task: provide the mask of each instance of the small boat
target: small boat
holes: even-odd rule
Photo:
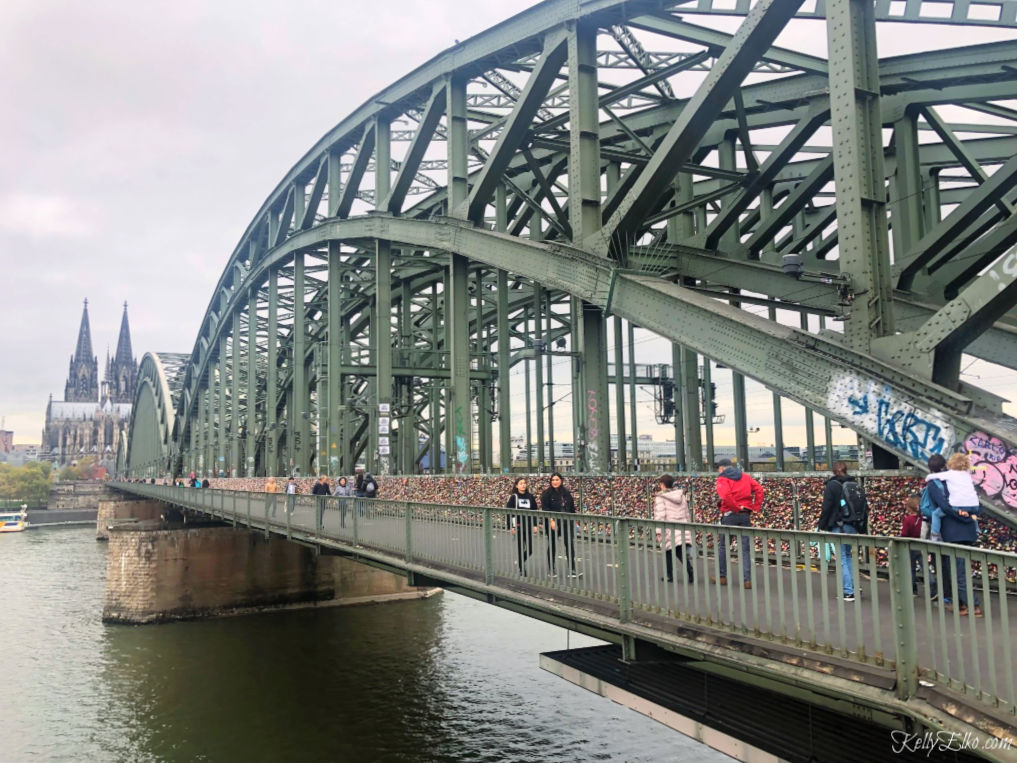
[[[27,512],[23,509],[15,510],[0,510],[0,533],[11,532],[19,532],[25,530],[27,526]]]

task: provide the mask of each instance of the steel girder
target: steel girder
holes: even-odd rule
[[[491,415],[483,414],[535,326],[550,322],[570,338],[574,361],[574,436],[592,467],[604,468],[607,439],[606,363],[604,315],[620,315],[681,345],[681,401],[693,401],[691,365],[699,352],[859,431],[874,442],[914,462],[939,449],[989,442],[1007,464],[1014,440],[1011,420],[987,409],[999,401],[960,382],[958,358],[969,352],[1014,367],[1013,184],[1008,160],[1017,127],[1016,43],[1008,42],[877,59],[873,24],[894,20],[1014,28],[1015,2],[998,0],[994,19],[967,2],[826,0],[792,3],[549,0],[438,56],[378,94],[320,139],[273,190],[242,236],[217,285],[184,374],[174,440],[185,464],[225,463],[248,472],[276,471],[295,456],[301,470],[320,468],[332,447],[385,466],[380,447],[395,448],[377,404],[408,413],[408,428],[459,455],[455,437],[465,441],[464,471],[472,468],[474,440],[482,461],[490,462]],[[831,62],[774,44],[791,16],[827,25],[834,48],[843,37],[846,52]],[[847,342],[787,327],[795,312],[843,320]],[[695,14],[745,16],[737,33],[723,33],[688,22]],[[689,463],[698,463],[699,431],[688,419],[679,427]],[[773,321],[718,302],[734,295],[743,306],[765,305]],[[788,254],[803,258],[800,280],[783,274]],[[422,449],[404,437],[398,463]],[[522,284],[524,298],[502,298],[512,283]],[[397,119],[413,122],[415,130],[393,129]]]
[[[183,395],[182,372],[188,361],[188,356],[184,354],[166,353],[145,353],[139,366],[138,389],[132,409],[127,441],[122,461],[118,459],[118,473],[161,477],[174,469],[172,462],[175,451],[174,434],[175,416]]]

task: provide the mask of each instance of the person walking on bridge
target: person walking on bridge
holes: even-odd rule
[[[337,482],[334,490],[333,495],[339,498],[340,520],[341,527],[345,527],[348,499],[353,496],[353,488],[345,476],[341,476]]]
[[[672,476],[665,474],[658,481],[658,490],[653,501],[653,518],[658,521],[677,522],[691,522],[691,516],[687,500],[683,490],[674,486],[675,481]],[[667,582],[673,582],[674,577],[672,555],[676,557],[680,565],[684,560],[688,583],[694,583],[693,567],[691,558],[692,532],[687,530],[663,529],[659,527],[656,530],[656,538],[661,547],[665,557]]]
[[[326,496],[332,495],[327,476],[323,475],[315,483],[312,487],[312,494]]]
[[[751,527],[751,513],[761,511],[765,491],[760,484],[734,464],[731,459],[723,458],[717,461],[716,466],[719,475],[716,481],[716,491],[719,499],[720,525],[727,526]],[[731,538],[736,536],[721,532],[718,543],[719,572],[719,585],[727,585],[727,553]],[[747,534],[743,534],[740,545],[745,589],[751,589],[751,573],[752,559],[750,553],[750,540]],[[711,582],[718,582],[717,579],[711,577]]]
[[[554,577],[556,573],[557,550],[556,534],[562,537],[569,566],[569,577],[576,578],[581,577],[583,573],[576,568],[575,551],[575,522],[571,520],[562,520],[558,522],[552,517],[549,521],[545,519],[545,529],[549,537],[548,557],[550,569],[550,576]],[[576,506],[571,492],[564,486],[562,474],[557,471],[550,476],[550,486],[540,495],[541,510],[565,513],[576,513]]]
[[[270,506],[272,516],[275,516],[276,510],[276,499],[274,494],[280,493],[280,488],[274,477],[270,476],[265,485],[264,492],[267,494],[273,494],[271,498],[267,498],[268,505]]]
[[[533,545],[533,537],[539,530],[534,517],[530,515],[510,515],[506,515],[507,527],[516,538],[517,552],[517,562],[519,574],[525,576],[525,561],[532,555]],[[515,480],[512,492],[507,501],[506,508],[518,509],[534,511],[537,507],[535,498],[528,489],[528,483],[526,477],[520,477]]]
[[[287,506],[286,510],[288,514],[292,515],[295,505],[295,496],[299,491],[299,489],[295,477],[291,475],[288,480],[285,486],[285,490],[287,502]]]
[[[829,532],[847,534],[865,534],[867,529],[868,506],[865,496],[853,476],[848,475],[846,462],[838,461],[833,464],[833,476],[827,481],[824,491],[822,508],[817,529],[822,532]],[[843,599],[850,602],[856,601],[850,544],[844,543],[841,547],[841,568]]]

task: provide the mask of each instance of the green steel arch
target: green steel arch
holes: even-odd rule
[[[181,390],[181,373],[189,358],[186,354],[149,352],[143,356],[139,369],[137,389],[132,407],[130,425],[126,445],[118,457],[118,472],[132,476],[161,477],[172,471],[174,450],[173,435],[175,416]]]
[[[711,417],[700,420],[700,355],[733,369],[733,404],[738,455],[748,451],[743,376],[756,379],[775,392],[775,426],[785,398],[854,429],[884,453],[916,462],[963,447],[975,453],[989,506],[1010,521],[1017,503],[1017,422],[1002,413],[999,399],[959,378],[964,354],[1016,369],[1017,223],[1017,124],[1017,43],[1012,40],[880,59],[875,48],[877,23],[929,23],[1014,30],[1017,2],[916,1],[646,2],[549,0],[441,54],[382,91],[321,138],[273,190],[244,232],[225,266],[182,374],[165,457],[169,469],[249,475],[297,471],[347,473],[360,461],[382,473],[417,471],[424,462],[466,472],[503,467],[513,442],[510,370],[525,366],[527,441],[553,441],[551,358],[567,363],[578,469],[611,469],[611,431],[618,433],[617,466],[625,466],[624,435],[638,424],[622,393],[638,377],[675,385],[675,445],[684,467],[702,467],[703,437],[710,452]],[[624,320],[673,342],[652,373],[623,372]],[[828,55],[822,59],[777,44],[788,25],[828,36]],[[715,14],[742,17],[734,34],[707,25]]]

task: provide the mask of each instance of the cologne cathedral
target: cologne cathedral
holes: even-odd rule
[[[104,379],[100,384],[97,357],[93,355],[87,300],[85,302],[75,352],[71,358],[63,401],[54,401],[51,394],[47,408],[40,457],[62,466],[86,456],[95,457],[98,463],[110,469],[115,464],[118,450],[125,441],[137,382],[138,364],[132,353],[127,307],[125,303],[115,355],[111,358],[107,352]]]

